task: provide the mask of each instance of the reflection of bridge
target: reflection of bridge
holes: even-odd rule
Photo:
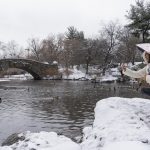
[[[41,80],[43,77],[50,76],[58,75],[58,68],[57,64],[47,64],[32,60],[26,59],[1,59],[0,62],[0,71],[5,70],[9,68],[16,68],[24,70],[31,74],[34,78],[36,80]]]

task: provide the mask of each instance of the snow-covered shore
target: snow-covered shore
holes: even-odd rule
[[[8,146],[0,147],[0,150],[33,150],[80,150],[80,146],[74,142],[70,139],[62,135],[58,135],[54,132],[47,132],[33,133],[27,132],[23,134],[19,134],[19,136],[23,136],[25,137],[23,141],[20,141],[10,146]]]
[[[83,69],[80,70],[79,71],[75,65],[72,69],[69,69],[69,73],[67,76],[66,71],[66,69],[64,68],[60,68],[59,71],[62,75],[62,79],[65,80],[91,80],[93,79],[97,81],[98,82],[103,82],[116,81],[120,75],[119,70],[117,68],[113,68],[110,70],[110,74],[108,73],[107,72],[105,76],[102,76],[100,77],[96,75],[96,72],[91,72],[94,74],[88,75],[87,75]],[[29,74],[27,73],[28,74],[12,75],[5,75],[4,78],[0,78],[0,82],[6,81],[17,80],[27,80],[29,79],[30,80],[34,78]],[[57,79],[57,77],[45,77],[42,79],[47,80]]]
[[[24,134],[19,134],[25,136],[25,139],[10,146],[6,146],[0,147],[0,150],[14,150],[12,149],[21,150],[29,150],[33,149],[40,150],[150,150],[150,101],[147,99],[133,98],[131,99],[129,98],[111,97],[106,99],[101,100],[96,104],[95,111],[95,119],[93,125],[90,127],[85,127],[83,130],[83,139],[82,143],[75,143],[70,139],[66,137],[61,135],[57,135],[56,133],[52,132],[48,132],[32,133],[28,132]]]
[[[0,82],[4,82],[9,81],[11,80],[2,78],[1,80],[0,78]]]
[[[5,75],[3,79],[2,77],[3,80],[8,79],[9,81],[12,80],[17,80],[15,79],[19,80],[23,80],[32,79],[34,78],[29,74],[20,74],[18,75]],[[1,79],[1,81],[2,81],[2,80]]]
[[[63,70],[66,70],[62,68],[59,70],[62,74],[62,79],[69,80],[91,80],[93,79],[97,81],[98,82],[104,82],[115,81],[119,78],[117,77],[120,76],[120,72],[119,72],[118,68],[111,68],[108,73],[107,71],[105,76],[101,76],[103,75],[99,76],[96,75],[97,73],[99,71],[93,68],[90,68],[90,72],[93,73],[89,75],[85,74],[85,70],[84,72],[82,68],[82,70],[78,70],[75,65],[72,69],[69,69],[70,73],[68,76],[64,73],[65,71]],[[100,75],[100,74],[100,70],[98,74]]]

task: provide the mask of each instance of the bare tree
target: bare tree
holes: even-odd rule
[[[98,51],[97,47],[98,49],[97,40],[91,39],[86,39],[84,42],[84,44],[82,50],[82,57],[83,55],[82,60],[83,58],[82,63],[85,64],[86,64],[86,74],[90,73],[89,72],[89,65],[93,63],[95,63],[96,56],[97,54],[97,49]]]
[[[28,39],[27,43],[28,41],[28,45],[27,49],[29,49],[32,53],[32,55],[30,57],[33,59],[35,59],[39,61],[40,59],[40,53],[41,43],[39,39],[37,38],[30,38],[32,39]]]
[[[0,57],[1,59],[5,58],[6,50],[7,52],[6,48],[6,44],[2,42],[0,42]]]
[[[69,61],[71,66],[80,64],[81,62],[81,57],[83,53],[83,48],[85,39],[84,36],[84,32],[82,31],[78,31],[75,27],[71,26],[72,27],[68,27],[67,30],[66,34],[65,35],[64,43],[64,47],[67,48],[67,52],[69,55],[70,59]]]
[[[7,43],[8,44],[3,43],[1,49],[3,52],[3,58],[18,58],[22,57],[24,53],[23,54],[23,49],[20,47],[19,46],[15,41],[11,41]]]
[[[116,55],[115,55],[117,51],[120,41],[119,41],[121,33],[122,27],[118,23],[114,22],[110,22],[109,24],[103,26],[103,28],[100,32],[100,37],[101,41],[103,41],[104,42],[103,47],[103,61],[104,59],[103,66],[103,72],[104,74],[107,67],[107,65],[111,63],[112,62]]]
[[[53,36],[48,36],[47,38],[42,40],[41,45],[40,54],[42,62],[43,61],[49,62],[50,63],[54,61],[59,61],[59,56],[63,48],[64,42],[63,44],[63,39],[64,39],[63,35],[56,35],[58,36],[51,35]]]
[[[134,36],[133,35],[130,29],[128,28],[124,28],[122,31],[122,33],[120,39],[120,45],[118,49],[117,55],[118,57],[118,61],[120,56],[120,62],[132,62],[133,66],[137,55],[136,45],[139,41],[139,39]]]
[[[48,62],[52,62],[52,61],[56,60],[57,55],[55,41],[55,37],[53,36],[50,37],[50,35],[48,38],[43,40],[42,42],[42,46],[41,47],[40,52],[42,56],[42,59]]]
[[[71,47],[70,40],[64,40],[64,48],[61,54],[61,57],[66,69],[68,70],[69,66],[70,68],[72,57],[72,51],[70,47]]]

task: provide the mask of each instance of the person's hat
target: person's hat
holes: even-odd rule
[[[138,49],[142,51],[143,53],[145,51],[150,54],[150,43],[141,43],[143,44],[138,44],[136,45]]]

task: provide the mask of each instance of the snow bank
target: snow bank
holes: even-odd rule
[[[114,77],[118,76],[121,76],[121,73],[120,73],[118,68],[111,68],[111,72],[112,76],[116,76]]]
[[[105,76],[100,76],[100,77],[96,75],[100,75],[101,73],[100,69],[97,69],[93,67],[90,67],[90,73],[88,75],[84,72],[86,72],[84,68],[80,67],[80,71],[78,67],[79,66],[73,66],[73,67],[71,70],[69,67],[68,72],[69,75],[67,75],[67,73],[66,68],[59,67],[59,71],[62,75],[62,79],[69,80],[91,80],[96,78],[96,81],[101,82],[106,82],[113,81],[117,80],[120,75],[120,73],[118,69],[119,68],[112,68],[108,71],[107,71]],[[26,74],[14,75],[5,75],[3,79],[15,80],[19,79],[17,80],[22,80],[33,79],[32,75],[31,75],[27,73]],[[47,75],[49,76],[43,77],[43,79],[48,80],[56,79],[61,78],[56,75],[57,76],[51,76]],[[55,64],[58,62],[54,61],[53,64]],[[46,64],[49,62],[42,62]]]
[[[6,146],[0,147],[0,150],[33,150],[80,150],[80,146],[74,142],[70,139],[62,135],[57,135],[56,133],[52,132],[48,132],[32,133],[28,132],[24,134],[20,134],[20,136],[25,136],[25,139],[22,141],[20,141],[10,146]]]
[[[0,82],[9,81],[11,81],[3,78],[1,80],[0,78]]]
[[[150,146],[142,143],[138,141],[126,141],[122,142],[114,142],[105,146],[105,147],[100,150],[150,150]]]
[[[68,77],[64,76],[64,79],[79,79],[85,77],[85,73],[82,72],[82,71],[75,69],[73,70],[73,74],[70,74]]]
[[[62,78],[64,79],[75,80],[84,78],[88,79],[92,79],[88,77],[90,76],[88,76],[83,72],[80,70],[79,71],[75,65],[73,68],[74,69],[69,69],[70,74],[67,76],[65,72],[66,69],[62,68],[58,70],[62,73]]]
[[[113,68],[111,71],[111,75],[108,73],[107,75],[99,77],[96,77],[98,76],[94,74],[92,75],[86,75],[85,72],[82,71],[77,69],[77,66],[74,66],[73,69],[69,69],[70,74],[67,76],[65,72],[66,69],[62,68],[58,69],[60,70],[58,71],[62,73],[62,79],[76,80],[80,79],[79,80],[89,79],[87,80],[96,79],[96,81],[101,82],[105,82],[114,81],[118,79],[119,78],[115,76],[119,76],[120,74],[117,68]],[[94,68],[93,69],[94,71]]]
[[[106,76],[103,76],[100,81],[100,82],[104,82],[115,81],[119,78],[115,77],[114,77],[110,75]]]
[[[18,75],[5,75],[3,79],[7,79],[6,78],[10,80],[22,80],[33,79],[33,77],[29,74],[22,74]]]
[[[92,127],[88,127],[84,128],[83,133],[84,131],[84,136],[83,141],[81,145],[83,150],[100,150],[102,147],[102,150],[125,150],[124,146],[129,147],[125,149],[131,150],[140,148],[140,150],[146,150],[150,149],[150,136],[150,102],[149,100],[136,98],[131,99],[125,98],[114,97],[112,98],[104,99],[100,101],[96,104],[95,113],[95,119]],[[114,146],[114,149],[110,148]]]

